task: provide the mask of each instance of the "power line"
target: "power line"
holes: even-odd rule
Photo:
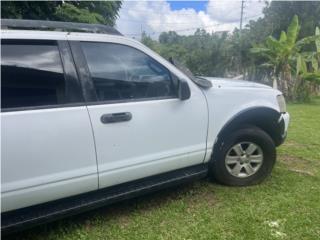
[[[249,18],[245,17],[244,16],[244,20],[251,20],[258,17],[264,16],[264,14],[262,13],[260,14],[254,15]]]
[[[189,25],[195,23],[199,23],[200,21],[200,20],[198,21],[197,21],[179,22],[165,22],[157,25],[163,26],[164,25]],[[139,21],[127,19],[120,18],[122,19],[118,19],[117,22],[127,22],[139,24],[146,24],[146,22],[144,21]],[[262,13],[260,14],[254,15],[250,17],[246,17],[244,14],[243,21],[244,22],[246,21],[244,20],[249,20],[265,15]]]
[[[187,22],[166,22],[163,24],[159,24],[162,25],[168,25],[166,24],[175,25],[190,25],[190,23],[197,23],[200,21],[194,22],[196,21],[191,21]],[[116,21],[120,21],[121,23],[121,21],[140,24],[145,24],[145,22],[143,21],[139,21],[127,19],[126,19],[121,18]]]
[[[158,32],[153,32],[148,34],[150,35],[159,34],[163,32],[169,31],[182,32],[186,31],[195,30],[200,28],[201,29],[205,29],[209,28],[216,27],[224,25],[226,25],[229,23],[216,23],[218,24],[210,25],[205,25],[189,28],[173,30],[169,30]],[[142,34],[140,33],[124,33],[124,35],[131,36],[138,36]],[[260,16],[262,16],[265,14],[261,13],[263,14],[256,15],[246,19],[247,20],[253,19]],[[166,23],[162,24],[159,26],[166,26]]]
[[[201,26],[189,28],[174,30],[171,31],[179,32],[194,30],[199,29],[199,28],[202,29],[211,28],[216,26],[225,25],[225,23],[221,24],[222,23],[218,24],[217,24],[205,26]],[[124,35],[135,36],[137,36],[141,34],[139,33],[124,33]],[[164,32],[166,31],[163,31],[159,32],[154,32],[148,34],[150,35],[159,34],[163,32]],[[170,31],[172,30],[168,30]]]

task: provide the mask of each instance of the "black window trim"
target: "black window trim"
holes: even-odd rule
[[[59,104],[32,106],[17,107],[1,109],[1,112],[8,112],[38,110],[59,108],[76,107],[81,106],[85,106],[85,103],[81,89],[80,84],[72,57],[71,51],[67,40],[49,40],[27,39],[1,39],[1,44],[10,44],[15,45],[13,44],[37,45],[52,44],[57,46],[58,48],[62,66],[65,83],[66,89],[66,96],[69,101],[70,95],[74,95],[76,102],[70,102]]]
[[[98,105],[114,104],[121,103],[144,102],[149,101],[162,100],[179,99],[178,96],[167,96],[144,98],[140,98],[112,100],[98,100],[96,94],[95,88],[93,82],[89,69],[88,64],[81,46],[81,42],[92,43],[111,43],[133,48],[140,52],[141,52],[152,58],[152,60],[159,64],[164,68],[170,73],[172,80],[174,77],[178,79],[170,70],[151,56],[143,51],[133,46],[121,43],[112,42],[84,41],[70,40],[69,42],[77,71],[82,87],[85,100],[87,106]]]
[[[54,104],[50,105],[32,106],[20,107],[8,108],[2,109],[1,107],[1,111],[2,113],[11,112],[28,111],[37,110],[54,109],[61,108],[65,108],[76,107],[85,106],[85,103],[66,103],[64,104]]]

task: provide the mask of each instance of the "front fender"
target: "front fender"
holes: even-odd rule
[[[211,153],[216,142],[231,131],[243,124],[249,125],[250,124],[254,125],[264,130],[271,136],[276,145],[282,144],[278,133],[281,132],[282,122],[278,123],[280,116],[279,107],[277,101],[277,95],[279,95],[279,91],[269,88],[256,88],[244,87],[240,88],[236,87],[214,87],[208,90],[203,90],[207,100],[209,115],[209,122],[207,142],[207,154],[204,162],[210,161]]]

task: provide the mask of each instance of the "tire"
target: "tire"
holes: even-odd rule
[[[209,175],[222,184],[233,186],[247,186],[257,184],[264,180],[268,176],[269,176],[273,168],[276,158],[276,151],[274,142],[269,135],[259,128],[252,126],[247,126],[233,132],[230,135],[226,136],[216,143],[211,161],[209,165]]]

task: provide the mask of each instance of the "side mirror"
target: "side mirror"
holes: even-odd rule
[[[186,100],[190,98],[191,94],[190,89],[187,82],[183,80],[181,80],[179,81],[178,92],[178,96],[180,100]]]

